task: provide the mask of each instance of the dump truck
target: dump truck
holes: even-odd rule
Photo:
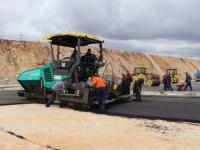
[[[160,79],[159,75],[151,73],[147,73],[147,67],[145,66],[136,66],[134,69],[132,76],[132,83],[130,84],[134,85],[135,81],[139,79],[139,78],[143,78],[145,82],[143,83],[149,86],[159,86],[160,84]]]
[[[96,90],[94,87],[90,87],[87,81],[92,76],[99,76],[99,69],[103,67],[103,68],[108,69],[108,66],[112,67],[103,56],[103,50],[102,46],[104,42],[104,39],[89,34],[81,33],[76,33],[64,32],[57,34],[45,35],[43,39],[48,41],[50,44],[50,52],[52,59],[52,61],[41,66],[37,68],[30,69],[19,74],[18,81],[24,89],[17,92],[19,96],[24,97],[29,100],[30,99],[35,99],[40,102],[46,102],[52,91],[52,87],[55,82],[67,77],[71,86],[70,89],[63,91],[58,91],[57,98],[58,98],[60,107],[66,106],[73,107],[85,107],[89,109],[94,105],[98,103],[96,95]],[[114,101],[126,99],[131,97],[131,95],[122,95],[121,90],[122,90],[120,85],[116,86],[113,75],[111,74],[112,78],[106,79],[106,76],[103,76],[105,80],[109,82],[107,87],[107,98],[106,103],[114,102]],[[96,56],[95,62],[89,65],[87,61],[87,56],[83,54],[81,50],[89,48],[85,46],[88,46],[94,44],[99,46],[94,49],[98,51],[99,56]],[[69,52],[71,54],[69,57]],[[102,72],[106,72],[105,70]]]
[[[166,69],[166,74],[170,75],[171,77],[171,82],[174,83],[178,83],[180,79],[180,75],[177,74],[177,69]]]

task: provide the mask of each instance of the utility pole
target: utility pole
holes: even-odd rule
[[[21,35],[21,42],[22,40],[23,35],[21,33],[20,37]]]
[[[152,75],[153,73],[153,63],[151,61],[152,71]],[[153,51],[151,51],[151,52],[153,56]]]

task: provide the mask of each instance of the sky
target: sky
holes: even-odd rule
[[[81,32],[94,35],[105,39],[103,46],[105,48],[120,50],[131,52],[160,55],[185,58],[200,59],[200,0],[0,0],[0,38],[13,40],[36,41],[46,42],[42,38],[46,35],[60,33],[64,31],[74,33]]]

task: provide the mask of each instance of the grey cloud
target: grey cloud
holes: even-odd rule
[[[196,58],[199,54],[198,50],[200,49],[200,31],[199,27],[200,17],[200,0],[175,0],[177,1],[171,0],[164,1],[158,0],[109,0],[86,0],[82,1],[60,0],[61,1],[53,0],[36,0],[32,1],[22,0],[17,1],[11,0],[1,0],[0,19],[1,28],[0,29],[0,35],[4,35],[5,38],[15,39],[19,39],[22,33],[24,40],[41,40],[44,35],[66,31],[73,32],[83,32],[101,37],[106,39],[104,47],[115,49],[145,53],[149,53],[153,52],[157,54],[162,54],[166,55],[169,53],[174,56],[179,56]]]
[[[200,2],[196,4],[196,3],[190,2],[193,7],[189,9],[186,2],[178,2],[171,3],[169,2],[161,2],[157,0],[152,3],[145,1],[135,1],[137,2],[129,1],[117,1],[112,5],[108,4],[100,5],[100,2],[91,3],[87,6],[81,4],[78,10],[70,9],[73,13],[72,13],[74,20],[76,17],[75,26],[76,28],[82,31],[92,32],[110,39],[126,40],[137,39],[155,39],[160,38],[175,39],[188,39],[192,38],[195,39],[199,39],[200,31],[197,31],[198,27],[198,22],[200,21],[199,12],[199,8],[196,6],[200,6]]]

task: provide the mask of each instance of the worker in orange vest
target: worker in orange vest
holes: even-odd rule
[[[97,95],[98,105],[100,110],[103,112],[105,112],[106,95],[106,87],[107,83],[103,78],[95,76],[92,76],[91,79],[92,79],[92,83],[88,84],[91,86],[94,86],[95,84]]]

